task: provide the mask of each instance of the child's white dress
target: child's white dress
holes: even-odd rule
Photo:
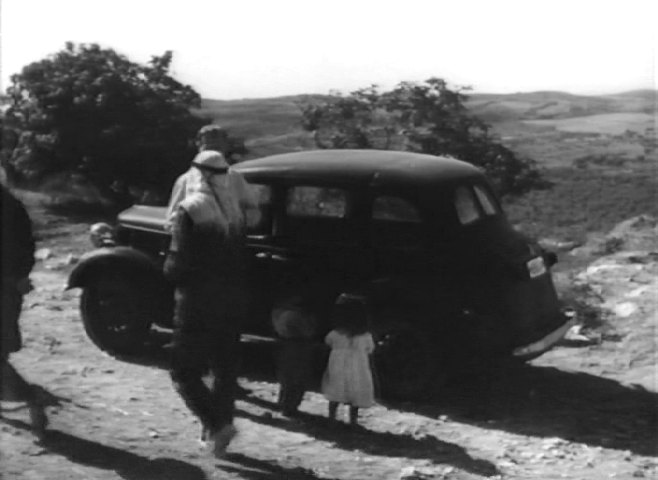
[[[374,342],[371,333],[365,333],[351,337],[336,330],[332,330],[325,338],[325,343],[331,347],[331,351],[322,381],[322,392],[329,401],[349,404],[356,407],[371,407],[374,403],[374,388],[369,356],[374,350]]]

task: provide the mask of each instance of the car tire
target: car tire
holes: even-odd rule
[[[427,388],[431,381],[433,371],[428,341],[422,332],[405,325],[391,325],[376,330],[376,348],[374,356],[375,372],[381,395],[384,399],[403,400],[417,399],[428,393]]]
[[[115,355],[123,355],[140,353],[148,336],[153,319],[154,311],[152,299],[145,291],[143,285],[134,280],[130,280],[124,276],[113,276],[95,279],[83,289],[81,300],[81,314],[85,331],[94,344],[103,351]]]

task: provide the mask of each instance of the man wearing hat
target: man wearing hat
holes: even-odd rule
[[[215,456],[221,457],[236,431],[233,425],[233,413],[237,382],[239,337],[247,309],[246,261],[245,242],[247,225],[257,219],[257,205],[249,186],[240,173],[231,169],[221,152],[203,149],[194,159],[190,168],[183,176],[183,185],[176,202],[172,202],[171,232],[172,238],[164,269],[166,276],[176,285],[171,377],[177,390],[190,409],[201,421],[203,428],[202,439],[208,442]],[[201,379],[209,367],[214,377],[212,388],[208,388]]]
[[[203,127],[198,131],[195,142],[199,152],[210,151],[215,151],[221,153],[225,161],[226,168],[232,163],[228,157],[230,146],[228,134],[224,128],[218,125],[211,124]],[[168,207],[166,228],[170,230],[178,205],[185,195],[187,181],[189,174],[185,173],[178,178],[175,183],[173,188]]]

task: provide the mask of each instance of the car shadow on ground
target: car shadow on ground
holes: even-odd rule
[[[585,373],[529,364],[520,366],[511,366],[453,381],[445,387],[438,388],[424,399],[411,402],[386,401],[386,405],[400,410],[421,414],[433,419],[446,415],[455,421],[473,424],[483,428],[502,430],[524,435],[544,437],[555,437],[592,446],[626,450],[643,455],[658,456],[658,443],[655,438],[658,427],[658,394],[639,387],[624,385],[614,380]],[[247,345],[243,347],[242,375],[250,380],[263,381],[274,381],[273,349]],[[135,357],[123,357],[127,361],[167,369],[168,355],[162,347],[166,342],[166,336],[161,335],[142,355]]]
[[[552,367],[526,365],[513,367],[452,383],[423,401],[390,403],[393,407],[423,415],[433,419],[445,414],[453,420],[476,425],[482,428],[502,430],[517,434],[545,437],[555,437],[591,446],[627,450],[641,455],[658,456],[658,443],[656,439],[658,428],[658,394],[638,387],[624,385],[614,380],[580,372],[562,370]]]
[[[56,430],[47,430],[43,439],[39,442],[40,446],[51,453],[64,456],[74,463],[115,472],[126,480],[160,480],[164,478],[174,480],[206,480],[207,477],[201,468],[182,461],[171,458],[148,458],[120,449],[77,437],[67,433]],[[17,420],[3,418],[3,422],[11,425],[16,428],[30,429],[30,424]]]

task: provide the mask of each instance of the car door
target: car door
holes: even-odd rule
[[[429,254],[430,244],[427,221],[413,200],[391,192],[375,192],[371,198],[368,227],[368,240],[375,266],[373,280],[373,302],[381,312],[391,316],[399,316],[400,312],[417,312],[428,309],[435,281],[432,277],[432,267]]]
[[[271,255],[272,255],[274,222],[276,207],[276,189],[273,185],[265,183],[251,183],[258,202],[259,219],[258,223],[249,227],[247,238],[247,246],[249,253],[249,278],[248,283],[251,299],[249,306],[249,313],[245,327],[245,333],[270,337],[272,333],[270,317],[274,300],[272,290]]]

